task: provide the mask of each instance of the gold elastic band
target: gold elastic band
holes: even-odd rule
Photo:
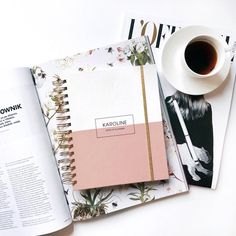
[[[146,95],[145,85],[144,74],[144,70],[142,65],[140,66],[141,78],[142,90],[143,102],[144,112],[145,122],[146,134],[147,140],[148,156],[149,160],[148,158],[149,163],[150,175],[151,180],[155,180],[154,179],[153,162],[152,157],[151,145],[150,134],[148,118],[147,106]]]

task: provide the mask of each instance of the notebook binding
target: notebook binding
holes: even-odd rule
[[[54,101],[55,105],[57,108],[56,118],[57,122],[57,128],[55,132],[58,144],[57,148],[57,152],[60,157],[58,163],[60,170],[62,181],[65,184],[70,184],[74,185],[78,182],[75,179],[76,175],[74,161],[75,163],[73,148],[73,142],[72,144],[73,139],[71,135],[72,131],[71,129],[70,116],[69,114],[70,110],[68,106],[69,102],[67,101],[68,95],[66,92],[67,90],[66,84],[66,80],[62,79],[57,75],[54,76],[53,85],[54,88],[52,92],[56,95]]]

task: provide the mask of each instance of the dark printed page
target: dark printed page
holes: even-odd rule
[[[66,202],[50,142],[42,115],[36,91],[29,68],[20,68],[9,72],[1,78],[2,81],[0,91],[0,190],[0,234],[6,236],[25,235],[39,235],[44,234],[61,229],[71,223],[71,216]]]

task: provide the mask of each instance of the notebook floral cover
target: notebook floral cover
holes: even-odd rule
[[[70,71],[83,73],[84,72],[90,72],[125,66],[134,66],[139,64],[136,58],[141,58],[146,62],[153,59],[151,54],[150,56],[146,37],[141,37],[105,47],[90,50],[84,53],[79,53],[73,56],[62,59],[51,61],[42,65],[33,67],[32,69],[43,112],[53,147],[54,152],[63,184],[66,198],[74,221],[81,221],[130,207],[188,191],[188,187],[186,181],[179,156],[169,123],[165,108],[161,102],[164,130],[165,142],[169,173],[169,179],[160,181],[121,185],[113,187],[99,188],[80,191],[73,190],[73,175],[71,172],[71,162],[69,158],[70,153],[68,145],[68,136],[67,132],[68,128],[63,125],[63,121],[58,118],[61,113],[66,110],[63,98],[64,95],[58,96],[58,91],[55,91],[55,83],[59,83],[63,81],[60,75]]]

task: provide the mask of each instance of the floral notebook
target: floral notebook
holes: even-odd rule
[[[152,182],[145,182],[102,188],[98,188],[78,191],[73,189],[74,178],[73,169],[70,156],[74,154],[67,142],[71,139],[68,131],[68,127],[65,123],[67,109],[65,100],[66,96],[62,90],[55,89],[55,85],[61,85],[65,79],[60,76],[69,73],[85,73],[106,70],[110,70],[120,67],[129,67],[138,66],[139,62],[134,58],[141,57],[143,61],[152,60],[152,55],[148,54],[148,45],[145,37],[139,38],[92,50],[62,59],[51,61],[42,65],[32,68],[43,112],[57,161],[60,174],[63,182],[65,194],[72,214],[73,220],[78,221],[89,219],[101,215],[106,214],[126,208],[180,193],[187,192],[188,188],[182,167],[169,124],[169,122],[163,103],[163,98],[161,102],[164,131],[164,136],[168,165],[169,179]]]

